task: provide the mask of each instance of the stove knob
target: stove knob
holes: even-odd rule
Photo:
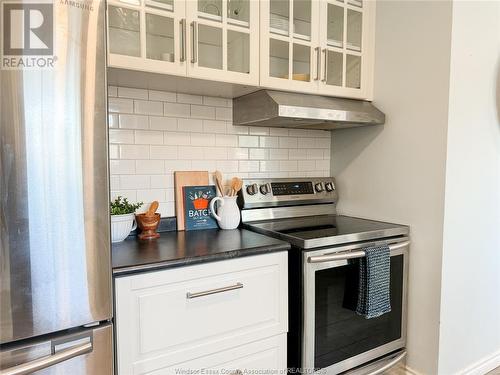
[[[265,185],[260,185],[260,192],[264,195],[268,195],[266,194],[270,193],[270,189],[269,184],[263,184]]]
[[[246,189],[248,194],[250,195],[254,195],[258,193],[259,189],[257,184],[250,184],[252,185],[248,185]]]
[[[335,191],[335,187],[333,183],[334,182],[327,182],[325,185],[326,190],[329,192],[333,191],[334,189]]]
[[[323,192],[324,190],[323,184],[320,182],[315,184],[315,188],[316,192]]]

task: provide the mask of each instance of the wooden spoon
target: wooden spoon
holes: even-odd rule
[[[150,206],[148,210],[145,215],[145,216],[150,217],[154,217],[155,213],[159,206],[159,205],[158,201],[153,201]]]
[[[236,178],[236,181],[233,188],[234,190],[234,195],[236,196],[241,189],[243,185],[243,180],[239,178]]]
[[[223,179],[222,174],[221,172],[217,170],[214,173],[216,184],[221,196],[224,196],[223,183],[222,184]]]
[[[238,183],[238,179],[237,177],[233,177],[231,180],[231,185],[230,183],[231,188],[230,189],[230,194],[228,195],[232,196],[236,195],[237,190],[236,189]]]

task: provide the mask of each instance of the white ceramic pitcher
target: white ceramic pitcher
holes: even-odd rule
[[[240,222],[240,212],[239,208],[237,204],[237,196],[226,196],[222,197],[216,197],[211,200],[210,205],[210,209],[213,216],[217,219],[219,227],[222,229],[233,229],[237,228]],[[215,202],[220,201],[217,211],[217,213],[215,209]]]

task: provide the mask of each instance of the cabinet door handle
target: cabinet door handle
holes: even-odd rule
[[[328,63],[327,59],[328,57],[328,51],[327,49],[323,49],[324,57],[324,66],[323,77],[322,81],[325,82],[327,81],[327,75]]]
[[[315,49],[316,53],[316,75],[315,79],[317,82],[320,78],[321,72],[321,49],[320,47],[316,47]]]
[[[186,60],[186,20],[181,18],[180,23],[180,62],[185,62]]]
[[[191,27],[191,43],[192,41],[191,50],[191,63],[196,63],[197,61],[197,25],[195,21],[192,21],[190,25]]]
[[[224,292],[243,288],[243,284],[239,282],[235,284],[230,286],[229,286],[213,289],[205,291],[197,292],[193,293],[189,292],[188,291],[186,295],[187,299],[191,299],[205,296]]]

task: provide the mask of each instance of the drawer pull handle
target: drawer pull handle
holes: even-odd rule
[[[243,288],[243,284],[238,282],[234,285],[218,288],[205,291],[197,292],[193,293],[189,292],[188,291],[186,295],[187,299],[191,299],[205,296],[224,292]]]

